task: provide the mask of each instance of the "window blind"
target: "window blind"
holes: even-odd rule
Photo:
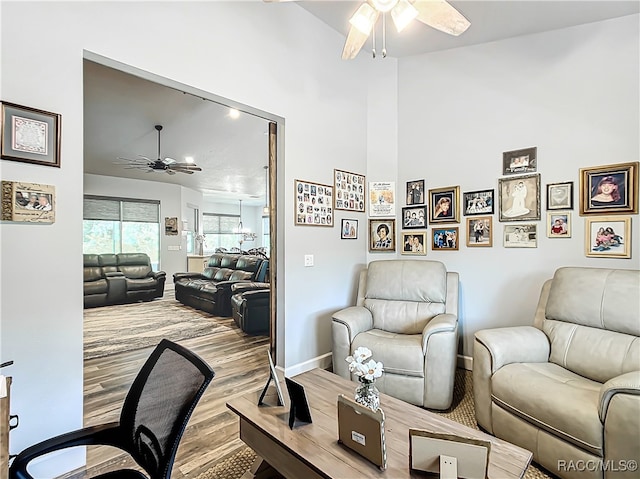
[[[86,196],[84,198],[83,219],[88,220],[121,221],[128,222],[159,223],[159,208],[160,202],[156,200],[145,200],[118,198]]]
[[[203,213],[203,228],[204,234],[232,234],[236,232],[240,219],[239,215],[223,215],[219,214]]]

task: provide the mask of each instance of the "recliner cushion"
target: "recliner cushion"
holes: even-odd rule
[[[422,349],[422,334],[415,335],[397,334],[377,329],[373,329],[356,335],[352,343],[352,351],[362,346],[370,349],[373,353],[373,359],[382,362],[386,374],[392,374],[419,377],[424,377],[424,355]]]
[[[135,278],[125,278],[126,283],[127,287],[127,291],[136,291],[153,290],[158,286],[158,282],[153,278],[150,277],[146,278],[139,279]]]
[[[106,294],[108,290],[108,285],[106,279],[98,279],[100,280],[88,281],[85,280],[84,285],[84,295]]]
[[[504,409],[534,425],[599,456],[603,456],[603,427],[598,414],[600,383],[584,378],[553,363],[512,363],[501,368],[493,374],[491,381],[492,399]]]

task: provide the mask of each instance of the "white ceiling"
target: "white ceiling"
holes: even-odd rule
[[[397,32],[390,17],[387,22],[387,49],[389,57],[401,57],[489,42],[517,36],[531,34],[614,18],[640,12],[640,2],[608,0],[600,1],[585,1],[573,0],[563,1],[541,0],[536,1],[514,0],[507,1],[449,0],[451,4],[470,21],[471,25],[462,35],[455,37],[436,30],[418,21],[414,21],[400,33]],[[350,26],[348,22],[362,1],[302,1],[296,2],[302,7],[346,37]],[[377,51],[381,51],[381,19],[377,24]],[[360,55],[366,54],[371,51],[371,42],[369,39]]]
[[[85,60],[84,79],[84,164],[86,173],[148,180],[179,184],[203,192],[206,196],[222,202],[242,199],[249,204],[259,205],[265,202],[265,167],[268,163],[268,121],[245,113],[233,121],[229,116],[227,107]],[[448,35],[415,21],[399,35],[391,22],[387,26],[387,48],[389,56],[400,57],[476,44],[603,20],[640,12],[640,1],[452,1],[451,4],[467,17],[472,26],[458,38]],[[172,176],[162,172],[147,173],[115,164],[118,157],[134,158],[139,155],[157,159],[157,123],[163,125],[161,141],[161,156],[183,161],[186,156],[192,156],[203,171],[190,175],[179,173]],[[269,8],[303,8],[345,36],[348,30],[348,20],[361,2],[349,1],[300,1],[293,3],[270,4]],[[369,55],[365,50],[360,55]],[[370,61],[385,61],[380,58]]]

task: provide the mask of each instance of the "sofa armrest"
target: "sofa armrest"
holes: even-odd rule
[[[234,284],[231,286],[232,294],[237,294],[246,292],[251,291],[270,291],[270,283],[256,282],[240,282]]]
[[[481,330],[475,333],[476,344],[480,344],[488,350],[491,356],[491,374],[509,363],[525,363],[548,362],[550,351],[549,340],[541,330],[531,326],[519,326]]]
[[[160,278],[166,278],[166,273],[165,271],[161,271],[153,272],[153,271],[148,275],[151,277],[157,280],[160,280]]]
[[[440,314],[433,318],[424,328],[422,334],[422,345],[423,353],[426,353],[427,344],[431,336],[435,334],[446,332],[450,333],[455,332],[457,324],[457,317],[452,314]]]
[[[620,375],[609,380],[601,386],[599,397],[599,412],[600,420],[604,423],[606,418],[609,406],[614,395],[619,394],[627,394],[640,396],[640,370]],[[629,414],[633,413],[629,410]]]
[[[181,280],[184,279],[202,279],[206,278],[200,273],[194,272],[180,272],[178,273],[174,273],[173,276],[174,283],[176,283]]]
[[[344,359],[351,354],[351,344],[354,338],[360,333],[372,329],[373,325],[373,320],[371,312],[366,308],[358,306],[353,306],[339,311],[333,314],[332,318],[333,366],[333,372],[347,379],[350,379],[350,374],[347,363]]]

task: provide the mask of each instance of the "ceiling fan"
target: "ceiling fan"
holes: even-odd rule
[[[351,25],[347,37],[342,54],[342,59],[347,60],[355,58],[362,48],[368,37],[373,33],[373,57],[376,57],[375,25],[382,13],[382,57],[386,57],[386,14],[390,13],[398,32],[402,31],[414,18],[425,24],[450,35],[458,36],[470,26],[470,22],[459,12],[445,0],[365,0],[360,5],[349,21]],[[288,0],[264,0],[268,2],[290,1]]]
[[[158,158],[154,160],[139,154],[137,158],[133,159],[121,157],[117,159],[125,161],[125,169],[137,169],[144,170],[148,172],[163,171],[173,176],[176,172],[192,174],[196,171],[202,171],[202,168],[193,163],[187,162],[180,162],[168,157],[162,159],[160,152],[160,137],[163,125],[155,125],[155,128],[158,132]]]

